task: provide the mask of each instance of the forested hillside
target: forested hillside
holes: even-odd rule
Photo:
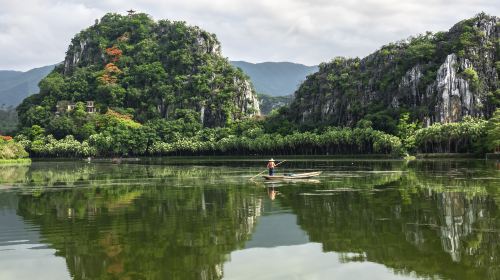
[[[202,125],[206,127],[222,126],[237,119],[259,113],[258,103],[252,86],[248,79],[242,72],[231,66],[221,54],[220,45],[215,36],[196,27],[190,26],[183,22],[174,22],[166,20],[155,21],[145,14],[134,14],[126,16],[115,14],[107,14],[92,26],[76,35],[69,46],[64,62],[40,82],[40,93],[25,99],[18,109],[22,126],[27,127],[37,125],[59,131],[58,125],[62,122],[55,114],[57,103],[61,101],[77,102],[94,101],[96,111],[104,113],[109,107],[118,112],[129,114],[142,123],[156,119],[169,120],[190,116],[201,121]]]
[[[386,45],[374,53],[364,58],[352,58],[336,57],[330,62],[321,64],[317,73],[310,75],[295,93],[295,98],[288,112],[291,121],[304,125],[315,126],[319,124],[339,126],[353,126],[361,120],[369,121],[375,128],[395,134],[398,120],[402,114],[409,113],[411,120],[417,121],[425,126],[435,123],[446,123],[460,121],[466,116],[489,118],[500,103],[500,91],[498,87],[500,66],[499,43],[500,26],[498,17],[482,13],[470,19],[459,22],[447,32],[429,33],[421,34],[402,41]]]

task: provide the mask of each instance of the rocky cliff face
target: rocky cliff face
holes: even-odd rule
[[[295,99],[291,106],[290,117],[294,120],[304,124],[321,123],[344,126],[352,126],[362,119],[370,120],[376,128],[390,131],[394,129],[395,121],[402,112],[410,112],[413,118],[427,125],[437,122],[458,122],[465,116],[489,117],[493,112],[500,94],[498,87],[500,66],[499,59],[499,37],[500,29],[498,17],[480,14],[473,18],[458,23],[447,32],[429,33],[384,46],[378,51],[362,59],[336,58],[329,63],[322,63],[318,72],[310,76],[295,93]]]
[[[222,56],[220,44],[215,36],[197,27],[189,26],[182,22],[172,22],[167,20],[153,21],[147,14],[136,14],[125,16],[114,14],[107,14],[100,20],[74,37],[69,47],[63,64],[55,70],[52,76],[63,80],[66,94],[57,94],[49,89],[41,92],[38,100],[45,99],[45,104],[62,99],[77,101],[94,100],[102,108],[110,107],[127,109],[134,112],[134,117],[141,122],[156,118],[174,119],[178,110],[188,110],[196,112],[204,126],[209,127],[223,126],[236,119],[261,113],[256,94],[250,81],[241,71],[230,65],[227,59]],[[50,96],[54,98],[44,98]]]

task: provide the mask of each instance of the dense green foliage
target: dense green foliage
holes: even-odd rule
[[[338,126],[355,126],[360,120],[370,120],[374,128],[393,134],[397,132],[397,121],[403,114],[408,113],[411,121],[417,121],[421,123],[448,122],[447,116],[440,115],[440,108],[452,107],[460,114],[450,121],[460,121],[464,115],[483,116],[490,117],[500,101],[498,85],[499,77],[498,65],[499,53],[497,18],[482,13],[473,18],[459,22],[447,32],[427,33],[398,42],[389,44],[363,59],[338,57],[327,63],[320,64],[318,72],[309,76],[296,92],[288,114],[290,120],[308,127],[314,127],[320,124]],[[440,67],[452,53],[456,58],[457,78],[467,81],[475,100],[470,103],[448,102],[439,94],[438,79]],[[487,35],[484,30],[489,30]]]
[[[137,14],[126,16],[115,14],[107,14],[99,22],[76,35],[67,52],[64,64],[57,66],[55,70],[40,82],[40,93],[29,97],[18,107],[21,126],[25,128],[38,125],[61,136],[69,135],[67,129],[71,121],[67,119],[57,120],[56,109],[57,102],[67,100],[73,102],[95,101],[97,111],[103,113],[109,108],[130,113],[141,122],[157,119],[175,119],[179,110],[191,110],[197,113],[205,127],[222,126],[247,115],[257,113],[254,101],[255,96],[247,77],[239,70],[231,66],[227,60],[221,56],[219,43],[214,35],[182,22],[172,22],[167,20],[153,21],[147,14]]]
[[[500,152],[500,109],[497,109],[494,114],[492,118],[490,119],[486,125],[486,139],[485,141],[487,150],[496,152]]]
[[[408,113],[404,113],[401,117],[397,126],[397,136],[401,139],[403,146],[403,147],[407,152],[411,152],[414,150],[415,146],[415,133],[419,126],[420,125],[415,122],[411,122],[409,121],[410,117]]]
[[[424,153],[454,153],[465,152],[469,153],[474,152],[481,152],[483,149],[483,143],[486,133],[486,127],[487,121],[479,119],[474,119],[467,116],[463,122],[441,124],[437,123],[425,128],[420,129],[416,131],[414,137],[417,150]]]
[[[257,120],[251,119],[235,122],[230,126],[222,128],[203,128],[194,114],[190,111],[185,111],[177,120],[156,120],[141,124],[133,120],[130,116],[111,111],[105,114],[93,114],[85,125],[69,125],[68,129],[74,129],[74,135],[82,135],[88,131],[89,137],[76,138],[72,135],[61,137],[55,137],[40,126],[34,125],[15,138],[34,157],[67,157],[147,155],[267,155],[272,154],[289,155],[386,154],[400,155],[404,153],[480,153],[494,151],[498,144],[498,132],[499,128],[498,113],[489,121],[468,117],[459,123],[436,124],[423,128],[418,124],[410,121],[408,115],[403,115],[397,126],[397,136],[392,135],[373,129],[369,121],[360,122],[357,128],[346,128],[326,127],[312,131],[301,131],[291,124],[285,126],[280,114],[273,114],[266,119]]]
[[[297,154],[308,155],[351,154],[371,154],[375,153],[384,154],[401,154],[401,141],[396,137],[371,129],[330,128],[322,133],[304,132],[297,132],[284,136],[277,134],[264,134],[260,128],[255,128],[246,131],[240,136],[231,135],[222,139],[212,138],[207,138],[206,135],[198,135],[194,138],[186,138],[171,143],[159,142],[155,142],[149,152],[153,155],[194,155],[203,154],[208,155],[215,154],[264,155],[268,154],[291,155]]]
[[[401,154],[403,150],[399,138],[370,128],[328,128],[322,131],[314,132],[302,132],[296,131],[283,135],[278,133],[265,131],[265,122],[251,120],[236,122],[233,126],[224,128],[208,128],[202,129],[199,123],[188,115],[179,120],[173,121],[159,120],[142,125],[127,119],[134,126],[113,115],[107,114],[96,118],[95,122],[102,126],[86,140],[79,141],[70,135],[58,140],[51,135],[47,136],[43,128],[36,125],[15,138],[35,157],[75,157],[98,156],[153,155],[221,155],[225,154],[256,155],[279,154],[285,155],[300,154],[320,155],[329,154]]]

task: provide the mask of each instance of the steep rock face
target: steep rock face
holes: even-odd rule
[[[422,77],[423,77],[422,71],[422,67],[420,65],[416,65],[408,71],[403,77],[399,85],[398,84],[398,89],[402,95],[408,96],[410,98],[412,107],[417,105],[417,99],[421,97],[421,93],[418,86]],[[396,99],[392,106],[397,108],[398,104]]]
[[[362,59],[336,58],[330,62],[321,64],[318,72],[308,77],[295,94],[295,98],[290,107],[289,115],[292,120],[307,125],[324,124],[342,126],[351,126],[363,119],[370,120],[377,129],[393,131],[400,114],[404,112],[410,112],[413,119],[417,120],[427,125],[437,122],[452,122],[459,121],[465,116],[490,117],[495,108],[500,94],[498,87],[499,48],[498,43],[500,30],[497,17],[480,14],[475,17],[458,23],[447,32],[429,33],[384,46],[378,51]]]
[[[475,101],[468,81],[458,75],[458,71],[473,67],[472,66],[469,60],[464,58],[459,63],[456,54],[450,54],[438,70],[436,81],[430,88],[431,93],[437,92],[438,102],[436,109],[437,121],[444,122],[454,122],[459,120],[466,115],[472,115],[481,116],[482,112],[479,110],[475,110],[477,106],[473,106],[476,105],[481,106],[481,101],[476,94],[475,97]]]
[[[47,107],[47,111],[53,111],[58,100],[82,101],[94,100],[101,111],[111,108],[123,109],[133,113],[135,119],[141,122],[159,118],[172,119],[181,115],[185,116],[187,111],[197,114],[205,127],[214,127],[221,126],[243,117],[260,114],[259,106],[255,91],[247,76],[240,70],[232,66],[227,59],[222,56],[220,44],[215,35],[181,22],[173,22],[166,20],[155,21],[145,14],[136,14],[125,16],[114,14],[107,14],[100,20],[74,37],[69,47],[63,64],[55,69],[41,84],[49,86],[42,87],[39,95],[31,98],[20,106],[20,115],[32,105],[42,104]],[[53,87],[55,79],[63,84],[57,88]]]
[[[260,109],[257,97],[250,82],[245,79],[235,78],[233,81],[233,85],[236,93],[230,101],[233,105],[235,109],[234,114],[234,118],[240,118],[246,116],[260,114]],[[213,106],[202,105],[200,109],[200,118],[203,125],[208,127],[212,127],[225,122],[227,117],[224,113]]]

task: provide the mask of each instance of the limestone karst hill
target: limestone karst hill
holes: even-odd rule
[[[465,116],[490,117],[494,110],[500,104],[500,91],[498,87],[500,66],[499,41],[500,26],[498,17],[482,13],[472,18],[459,22],[446,32],[428,33],[416,36],[399,42],[386,45],[364,59],[336,57],[330,62],[321,64],[317,73],[310,75],[295,93],[295,98],[287,113],[291,120],[305,125],[316,126],[321,123],[338,126],[353,126],[361,120],[370,120],[374,128],[386,131],[393,132],[401,113],[410,112],[412,118],[426,125],[438,122],[444,123],[459,121]]]
[[[166,20],[155,21],[144,13],[126,15],[107,14],[93,25],[77,34],[71,41],[64,62],[40,82],[40,93],[29,97],[22,102],[18,109],[22,126],[30,126],[34,124],[45,126],[53,116],[58,102],[94,101],[97,111],[105,111],[110,108],[132,114],[135,119],[141,122],[156,118],[173,119],[187,114],[200,119],[204,127],[218,127],[237,119],[259,113],[259,107],[255,92],[248,78],[238,69],[230,65],[229,61],[222,56],[220,45],[215,35],[185,23]]]

